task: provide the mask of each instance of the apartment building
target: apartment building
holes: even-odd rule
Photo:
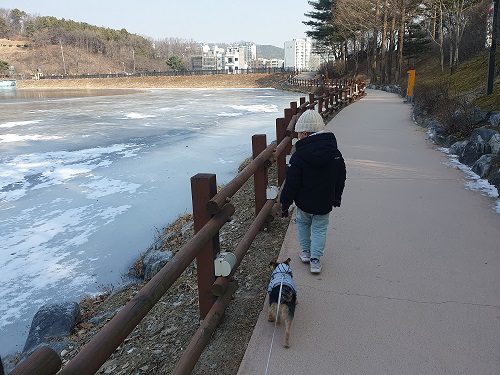
[[[225,67],[227,73],[233,73],[237,74],[241,70],[245,70],[250,68],[251,62],[257,59],[256,49],[256,45],[253,43],[247,43],[243,45],[238,45],[238,44],[230,46],[226,49],[225,60]]]
[[[200,55],[196,55],[191,57],[191,64],[193,70],[201,70],[222,71],[224,70],[225,62],[225,52],[223,48],[219,48],[216,44],[212,50],[208,45],[204,44],[201,48],[203,53]]]
[[[263,69],[265,68],[280,69],[283,67],[284,61],[283,59],[270,59],[258,58],[256,59],[251,61],[249,65],[250,70],[251,69]]]
[[[302,38],[300,39],[294,39],[290,41],[286,41],[284,44],[285,54],[285,59],[284,63],[285,69],[290,69],[302,71],[314,71],[318,69],[320,65],[320,60],[319,55],[312,53],[313,41],[311,38]]]
[[[206,44],[202,46],[202,54],[200,55],[192,56],[191,60],[192,70],[207,70],[224,71],[230,74],[236,74],[243,70],[249,69],[251,62],[257,59],[256,52],[256,45],[253,43],[247,43],[243,45],[231,45],[225,50],[216,46],[212,49]]]

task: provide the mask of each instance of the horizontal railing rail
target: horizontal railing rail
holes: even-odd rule
[[[329,108],[330,92],[325,91],[319,95],[309,94],[309,102],[302,96],[299,105],[295,102],[290,102],[290,108],[284,109],[284,118],[276,118],[276,141],[268,145],[264,133],[252,136],[252,161],[217,193],[216,175],[212,174],[197,174],[191,178],[191,184],[193,207],[194,235],[156,275],[106,324],[97,333],[62,369],[59,355],[47,347],[43,347],[32,354],[12,371],[11,375],[88,375],[95,374],[134,329],[195,259],[197,263],[198,289],[198,301],[202,322],[175,368],[173,374],[190,374],[216,327],[238,286],[233,276],[255,238],[262,229],[268,227],[274,217],[279,204],[277,199],[286,176],[286,156],[291,153],[295,122],[306,109],[313,109],[328,100],[325,108]],[[220,250],[219,231],[235,212],[235,208],[231,203],[231,197],[253,176],[254,180],[255,218],[233,252],[236,261],[228,276],[216,276],[214,270],[214,261]],[[277,192],[275,196],[268,197],[267,193],[269,189],[268,170],[275,162],[277,171]],[[339,91],[344,92],[341,85]]]

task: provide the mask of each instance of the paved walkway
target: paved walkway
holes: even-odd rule
[[[282,348],[284,327],[278,325],[269,363],[268,375],[337,374],[359,375],[364,374],[419,374],[500,374],[500,215],[492,211],[493,199],[465,189],[464,174],[448,164],[448,157],[435,149],[423,130],[411,121],[411,107],[394,94],[369,89],[366,97],[342,110],[328,125],[328,129],[334,131],[347,165],[347,180],[341,208],[335,209],[332,215],[322,273],[314,276],[297,256],[298,246],[295,224],[290,224],[281,253],[281,258],[291,257],[299,298],[291,336],[291,349]],[[267,322],[267,305],[265,305],[255,329],[239,371],[239,375],[265,374],[275,324]]]

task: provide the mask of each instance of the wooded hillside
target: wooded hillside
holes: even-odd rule
[[[191,56],[201,54],[201,44],[195,41],[171,37],[158,40],[130,33],[124,28],[117,30],[91,25],[87,23],[55,18],[50,16],[35,16],[18,9],[0,9],[0,74],[7,74],[9,67],[14,66],[14,74],[32,75],[39,71],[46,75],[67,75],[150,72],[172,70],[167,63],[168,59],[173,57],[187,67],[191,65]],[[283,58],[283,49],[272,46],[257,46],[257,56],[265,58]]]
[[[322,55],[324,61],[329,61],[327,72],[329,76],[343,76],[345,72],[366,73],[369,77],[371,82],[381,84],[398,83],[405,78],[407,70],[415,66],[416,61],[424,57],[437,56],[441,63],[441,69],[455,71],[459,63],[467,60],[486,50],[487,30],[490,37],[493,31],[491,0],[313,0],[309,2],[313,10],[305,15],[310,20],[303,22],[312,29],[306,33],[317,41],[316,52]]]

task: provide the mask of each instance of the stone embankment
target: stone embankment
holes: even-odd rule
[[[449,148],[450,154],[457,156],[459,162],[470,167],[481,179],[487,179],[500,193],[500,112],[483,111],[475,107],[472,117],[469,120],[475,128],[468,139],[459,139],[456,134],[446,134],[443,126],[435,119],[426,117],[419,107],[415,106],[413,112],[415,121],[428,129],[431,139],[437,144],[444,147]],[[458,108],[456,116],[460,116]]]

